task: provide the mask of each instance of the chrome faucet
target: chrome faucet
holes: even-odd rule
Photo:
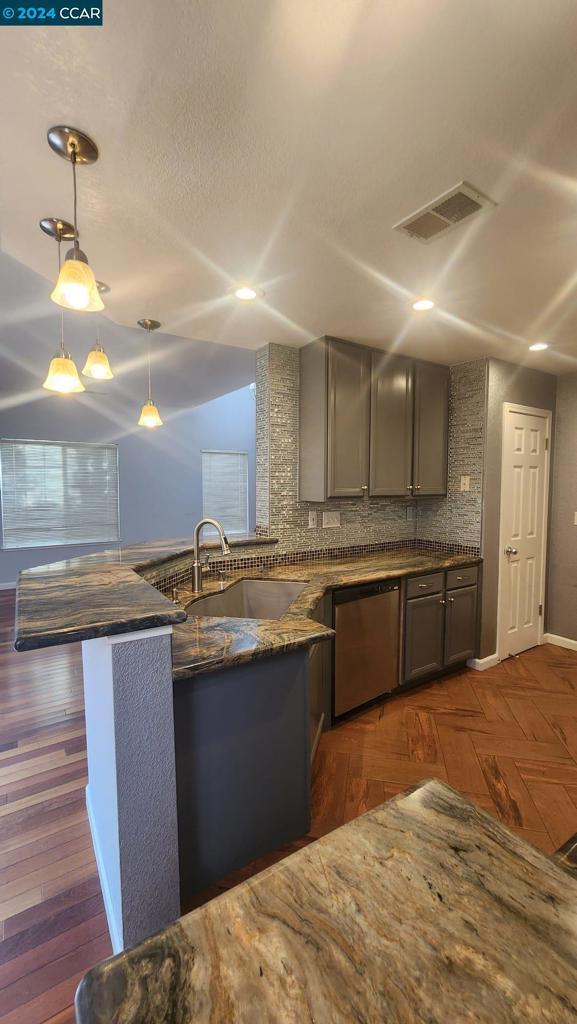
[[[202,583],[203,565],[200,560],[199,546],[200,540],[200,533],[205,525],[212,525],[218,532],[220,540],[221,548],[223,554],[230,554],[230,549],[226,535],[222,526],[218,521],[210,517],[206,517],[199,521],[194,530],[194,560],[192,566],[192,588],[194,593],[198,593],[202,591]]]

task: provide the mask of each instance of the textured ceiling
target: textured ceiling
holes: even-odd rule
[[[103,28],[6,29],[0,38],[0,87],[3,131],[0,224],[3,250],[49,279],[55,272],[55,247],[36,227],[41,216],[71,214],[69,168],[48,150],[45,133],[52,123],[71,123],[93,134],[101,149],[99,163],[79,171],[81,238],[97,276],[111,285],[106,314],[119,324],[132,324],[142,314],[156,317],[175,335],[252,349],[270,341],[299,345],[325,332],[438,360],[454,361],[490,354],[559,372],[577,368],[577,81],[575,70],[577,6],[573,0],[264,0],[170,1],[106,0]],[[392,225],[464,178],[497,201],[499,206],[424,247],[392,230]],[[232,283],[249,280],[263,287],[267,297],[256,306],[241,306],[226,294]],[[410,300],[423,292],[435,297],[439,310],[425,316],[410,312]],[[545,337],[555,350],[528,357],[528,342]]]

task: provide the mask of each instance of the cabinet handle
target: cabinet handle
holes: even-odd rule
[[[455,600],[454,597],[449,597],[448,600],[449,603],[454,603]]]
[[[446,605],[446,600],[442,599],[440,599],[439,603],[442,605]]]
[[[462,576],[458,576],[456,577],[457,581],[462,581],[463,579],[463,577]]]
[[[414,485],[411,484],[407,485],[407,490],[413,491],[413,486]]]
[[[368,491],[368,484],[367,486],[366,484],[361,486],[361,490],[365,492]]]
[[[415,489],[418,490],[420,490],[421,486],[420,484],[417,484]]]
[[[418,584],[418,586],[419,589],[427,589],[429,585],[430,584],[423,583]]]

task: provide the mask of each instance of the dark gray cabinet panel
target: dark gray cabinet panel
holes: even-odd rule
[[[424,363],[416,363],[414,381],[414,409],[415,415],[414,430],[413,482],[415,496],[445,494],[447,487],[448,392],[448,368],[434,364]]]
[[[413,361],[405,358],[372,351],[370,447],[370,495],[395,495],[410,496],[412,492],[413,425]]]
[[[449,666],[463,661],[474,656],[476,651],[477,619],[477,585],[460,588],[447,593],[445,636],[445,664]]]
[[[408,682],[439,671],[443,668],[444,658],[444,620],[445,602],[441,595],[431,595],[406,601],[405,627],[404,680]]]
[[[328,470],[327,491],[328,497],[342,497],[361,496],[368,490],[371,353],[367,349],[332,339],[328,352]]]
[[[299,457],[299,499],[305,501],[324,501],[327,496],[326,486],[327,432],[327,347],[325,339],[318,340],[300,349],[300,386],[299,419],[300,446]]]

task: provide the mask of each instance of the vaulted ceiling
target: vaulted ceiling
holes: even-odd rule
[[[575,68],[577,8],[573,0],[292,0],[171,0],[170,4],[106,0],[103,27],[5,29],[0,40],[0,92],[3,98],[0,223],[2,249],[50,281],[55,272],[55,246],[36,227],[41,216],[71,217],[70,168],[47,148],[45,131],[54,123],[69,123],[91,133],[101,149],[98,163],[79,170],[81,242],[98,277],[110,285],[105,314],[118,324],[132,325],[140,315],[157,317],[173,335],[253,349],[269,341],[299,345],[325,332],[446,362],[491,354],[558,372],[577,368],[577,79]],[[498,205],[425,246],[394,231],[392,225],[464,178],[491,197]],[[232,284],[249,280],[265,290],[262,301],[243,307],[227,293]],[[413,297],[432,295],[438,308],[426,316],[411,312]],[[527,354],[528,344],[544,337],[553,347],[543,354]]]

